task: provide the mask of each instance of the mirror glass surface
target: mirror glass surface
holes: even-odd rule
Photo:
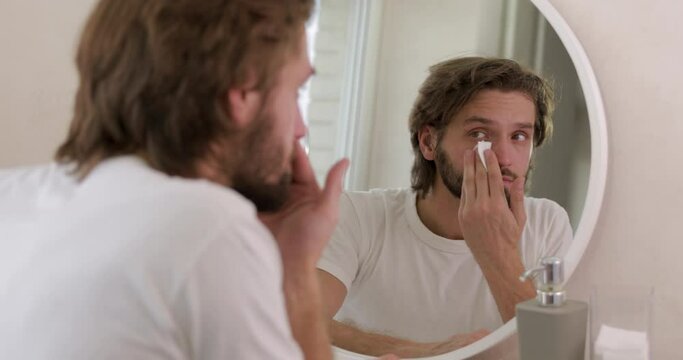
[[[340,157],[349,157],[353,161],[346,182],[346,190],[364,190],[379,188],[409,187],[413,154],[409,142],[408,117],[419,87],[428,74],[428,67],[446,59],[463,56],[485,56],[510,58],[550,80],[556,93],[556,106],[553,118],[554,134],[551,140],[536,150],[527,192],[529,196],[553,199],[567,210],[573,229],[577,227],[584,204],[590,167],[590,132],[586,104],[574,65],[556,33],[530,1],[482,0],[478,1],[454,0],[445,1],[385,0],[367,7],[369,20],[365,27],[359,26],[358,3],[346,0],[321,0],[318,15],[311,38],[313,61],[316,71],[306,94],[306,117],[309,128],[307,139],[309,151],[318,180],[322,183],[329,167]]]
[[[309,129],[306,140],[313,167],[321,184],[332,162],[341,157],[349,157],[352,163],[345,182],[345,190],[367,190],[375,188],[410,188],[410,170],[413,160],[408,127],[408,117],[419,87],[428,74],[429,66],[450,58],[465,56],[479,56],[511,58],[551,81],[556,94],[556,105],[553,117],[554,133],[552,139],[534,152],[533,169],[527,185],[527,196],[552,199],[567,211],[572,228],[576,231],[581,219],[588,190],[591,166],[591,130],[586,100],[572,59],[556,32],[532,2],[525,0],[448,0],[390,0],[376,1],[320,0],[318,16],[309,28],[309,39],[316,75],[303,94],[304,110]]]

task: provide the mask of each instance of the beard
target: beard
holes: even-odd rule
[[[292,175],[288,170],[279,170],[283,166],[286,155],[282,145],[278,146],[277,138],[273,132],[271,117],[264,108],[256,116],[254,124],[245,137],[243,146],[239,153],[239,160],[232,177],[232,188],[248,199],[253,202],[259,212],[269,212],[276,211],[282,207],[288,198]],[[276,181],[268,180],[272,178],[275,171],[281,171]]]
[[[463,172],[461,170],[457,170],[449,157],[439,144],[436,149],[435,156],[435,161],[436,171],[439,175],[443,183],[452,195],[459,199],[462,197]],[[506,168],[501,168],[501,174],[504,176],[509,176],[515,179],[519,176]],[[504,192],[509,207],[510,204],[510,193],[508,189],[504,187]],[[530,165],[527,174],[527,176],[532,168]],[[528,177],[524,178],[526,183]]]

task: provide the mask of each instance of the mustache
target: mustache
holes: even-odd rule
[[[513,172],[513,171],[506,167],[507,168],[501,168],[501,175],[505,177],[506,176],[512,178],[513,181],[517,179],[519,176],[519,175]]]

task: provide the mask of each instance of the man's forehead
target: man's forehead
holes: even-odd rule
[[[531,98],[525,93],[518,91],[511,91],[505,92],[498,90],[485,90],[478,93],[460,109],[454,118],[454,122],[464,126],[471,125],[499,126],[506,125],[510,125],[518,127],[526,127],[531,126],[535,123],[536,111],[535,105]]]
[[[529,127],[533,127],[534,123],[534,118],[526,118],[514,119],[507,117],[494,117],[490,118],[478,115],[472,115],[474,116],[465,117],[462,121],[463,125],[467,126],[470,125],[475,126],[479,125],[484,126],[488,126],[511,125],[515,127],[519,127],[524,128]]]
[[[284,61],[284,65],[281,69],[279,75],[280,78],[285,79],[290,78],[298,82],[305,82],[309,77],[315,73],[308,54],[306,43],[306,37],[302,36],[297,43],[293,50],[285,55]]]

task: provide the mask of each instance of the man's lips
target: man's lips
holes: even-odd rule
[[[512,183],[517,177],[517,176],[514,172],[507,168],[502,168],[501,171],[502,179],[504,183],[508,185]]]

